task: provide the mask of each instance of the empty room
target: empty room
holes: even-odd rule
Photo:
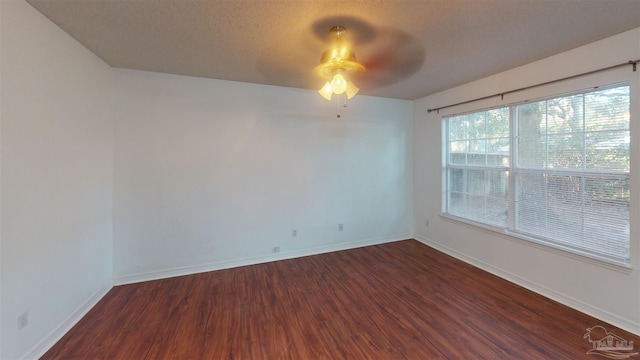
[[[175,0],[0,0],[0,359],[619,359],[640,357],[640,175],[640,0],[448,0],[401,1]]]

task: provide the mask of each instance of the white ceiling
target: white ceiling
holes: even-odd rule
[[[335,24],[348,27],[347,37],[352,43],[358,60],[367,66],[367,70],[356,82],[361,88],[361,94],[403,99],[415,99],[537,60],[640,26],[640,0],[376,0],[308,1],[274,0],[26,0],[33,6],[110,65],[115,67],[300,88],[318,89],[324,81],[312,76],[312,70],[319,62],[321,54],[330,45],[329,28]]]

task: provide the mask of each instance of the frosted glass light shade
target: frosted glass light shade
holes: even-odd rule
[[[351,81],[347,81],[346,92],[348,100],[349,99],[350,99],[354,96],[359,92],[359,88]]]
[[[331,100],[333,92],[332,89],[330,82],[326,82],[324,86],[318,91],[321,96],[329,101]]]
[[[339,95],[345,92],[347,88],[347,82],[344,77],[340,74],[335,74],[331,82],[331,87],[334,93]]]

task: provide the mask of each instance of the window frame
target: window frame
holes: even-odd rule
[[[573,95],[586,94],[602,90],[624,86],[629,87],[629,111],[630,115],[628,131],[632,139],[633,129],[634,110],[636,106],[634,96],[634,82],[627,79],[602,82],[607,85],[602,85],[583,87],[579,90],[558,92],[554,91],[532,99],[526,99],[495,106],[481,107],[462,112],[441,115],[442,145],[442,185],[441,217],[495,232],[504,235],[509,239],[522,240],[528,245],[532,245],[572,256],[576,256],[580,259],[594,260],[598,263],[611,266],[615,269],[629,271],[634,268],[635,252],[634,237],[628,234],[629,251],[626,259],[572,246],[564,242],[529,234],[515,229],[515,216],[507,216],[506,225],[502,226],[475,220],[448,213],[450,198],[450,169],[468,169],[497,170],[506,168],[469,165],[457,165],[451,166],[449,162],[450,157],[449,140],[449,118],[462,115],[504,108],[508,108],[509,126],[509,163],[506,169],[508,173],[508,200],[507,207],[509,213],[515,214],[516,174],[532,171],[548,175],[565,174],[573,174],[586,178],[591,175],[610,175],[628,180],[630,189],[632,188],[634,149],[632,145],[629,146],[628,155],[630,159],[630,168],[625,172],[590,171],[586,169],[559,171],[555,173],[546,169],[540,169],[534,170],[518,166],[516,154],[517,150],[516,142],[517,132],[515,128],[515,110],[519,105],[555,99]],[[628,211],[629,223],[633,222],[633,207],[635,197],[630,195]],[[582,134],[587,132],[584,128]]]

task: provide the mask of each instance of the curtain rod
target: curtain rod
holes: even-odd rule
[[[528,86],[504,92],[486,96],[473,99],[448,105],[430,109],[427,110],[428,113],[434,112],[434,111],[438,113],[442,109],[453,107],[466,104],[500,96],[503,100],[504,95],[526,90],[550,84],[567,80],[592,74],[628,65],[632,65],[633,71],[636,72],[636,65],[640,60],[631,60],[627,62],[582,73],[533,85]]]

